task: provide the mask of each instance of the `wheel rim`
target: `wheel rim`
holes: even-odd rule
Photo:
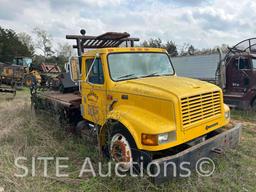
[[[31,86],[32,82],[32,80],[31,79],[27,79],[26,81],[26,85],[29,86]]]
[[[131,168],[133,160],[132,157],[132,151],[128,141],[127,140],[122,134],[118,133],[112,137],[111,142],[110,149],[112,160],[118,163],[122,163],[120,164],[120,168],[122,168],[122,170],[127,171]]]

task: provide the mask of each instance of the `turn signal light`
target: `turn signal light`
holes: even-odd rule
[[[158,135],[146,134],[142,134],[142,144],[145,145],[155,146],[158,145]]]

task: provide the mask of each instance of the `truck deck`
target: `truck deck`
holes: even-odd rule
[[[46,91],[48,92],[43,92],[38,94],[37,96],[40,97],[48,99],[52,101],[54,101],[69,107],[80,107],[81,100],[81,96],[77,93],[64,93],[64,94],[57,91]]]
[[[82,119],[80,110],[81,98],[80,94],[76,92],[68,93],[62,93],[58,91],[46,91],[44,92],[39,92],[31,96],[31,100],[35,110],[40,110],[47,111],[53,114],[58,116],[58,119],[61,123],[65,121],[67,123],[72,126],[75,126],[77,122],[81,120]]]

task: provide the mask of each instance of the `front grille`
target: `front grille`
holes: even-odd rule
[[[217,115],[221,114],[221,101],[220,92],[218,91],[213,91],[215,92],[210,92],[192,96],[181,98],[181,105],[182,119],[182,123],[183,129],[184,129],[188,128],[191,124],[199,122],[199,121],[207,119]]]

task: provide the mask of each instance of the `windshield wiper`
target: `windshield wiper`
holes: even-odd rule
[[[142,76],[140,76],[144,78],[145,77],[150,77],[159,76],[161,75],[157,73],[159,72],[155,72],[148,75]]]
[[[134,73],[132,74],[130,74],[118,77],[117,79],[120,79],[130,77],[136,75]]]

